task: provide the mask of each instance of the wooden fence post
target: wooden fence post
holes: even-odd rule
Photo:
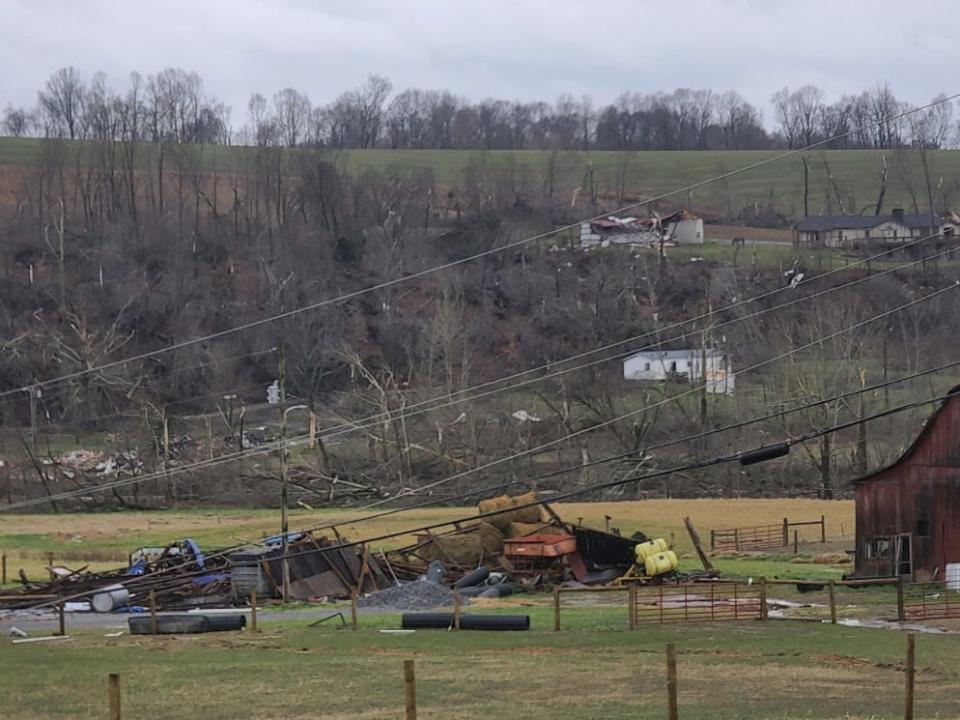
[[[59,628],[58,635],[61,636],[66,636],[65,627],[65,604],[62,600],[58,605],[58,624]]]
[[[798,531],[794,529],[793,548],[793,554],[796,555],[798,554]]]
[[[636,629],[637,623],[637,605],[638,591],[635,583],[630,583],[628,593],[629,623],[629,628],[632,630]]]
[[[897,614],[899,622],[906,622],[906,617],[904,601],[904,596],[903,579],[899,578],[896,586],[897,598]]]
[[[250,597],[251,613],[251,632],[255,633],[259,632],[258,626],[257,609],[257,590],[255,586],[251,591]]]
[[[121,703],[120,678],[118,674],[110,674],[108,677],[108,692],[109,714],[110,720],[121,720]]]
[[[5,552],[0,559],[0,562],[2,562],[2,576],[0,576],[0,584],[5,585],[7,582],[7,557]]]
[[[905,680],[905,709],[904,716],[905,720],[913,720],[914,716],[914,692],[915,670],[915,635],[911,632],[907,637],[906,677]]]
[[[768,619],[768,608],[767,585],[766,577],[761,578],[760,584],[761,588],[760,587],[761,596],[760,594],[761,612],[761,619],[765,620]]]
[[[404,671],[405,691],[405,716],[406,720],[416,720],[417,715],[416,706],[415,669],[413,660],[406,660],[403,664]]]
[[[49,576],[51,581],[56,580],[56,576],[53,570],[54,561],[53,560],[53,552],[51,551],[47,553],[48,568]]]
[[[734,536],[735,552],[739,552],[740,548],[739,541],[739,533],[738,529],[734,529]]]
[[[453,629],[456,631],[460,631],[461,621],[460,615],[461,611],[461,599],[459,589],[455,588],[453,592],[454,613],[453,624]]]
[[[554,631],[561,631],[560,608],[560,589],[558,585],[553,591],[554,599]]]
[[[835,581],[830,579],[829,586],[829,591],[830,613],[831,624],[837,624],[837,611],[835,589]]]
[[[151,621],[151,634],[154,636],[158,634],[158,627],[155,590],[151,590],[149,593],[149,606]]]
[[[358,620],[357,597],[357,593],[352,593],[351,598],[351,629],[355,632],[358,628]]]
[[[678,720],[677,676],[676,664],[675,647],[673,643],[668,643],[666,647],[667,661],[667,680],[668,702],[668,720]]]
[[[785,547],[789,546],[789,523],[788,518],[784,517],[783,520],[783,546]]]
[[[825,519],[825,515],[821,515],[821,522],[820,520],[821,528],[821,544],[826,542]]]
[[[714,529],[710,529],[710,543],[711,551],[715,550],[715,545],[716,541],[715,538],[716,532]]]

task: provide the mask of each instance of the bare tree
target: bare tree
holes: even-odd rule
[[[38,98],[48,136],[76,138],[79,132],[84,103],[85,88],[79,71],[73,66],[62,68],[54,73],[47,82],[44,90],[39,92]]]

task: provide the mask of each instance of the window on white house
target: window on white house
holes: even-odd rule
[[[649,371],[651,369],[651,365],[648,361],[646,364],[645,362],[644,369],[645,371]]]
[[[672,361],[670,367],[670,371],[672,372],[676,372],[677,370],[677,365],[676,361]]]

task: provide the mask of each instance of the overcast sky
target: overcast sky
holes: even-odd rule
[[[949,0],[795,0],[659,0],[486,0],[466,2],[399,0],[0,0],[0,104],[32,105],[47,76],[60,67],[74,64],[86,77],[103,70],[114,86],[123,86],[131,69],[145,76],[170,66],[198,72],[208,90],[233,107],[233,125],[244,123],[246,102],[252,90],[268,96],[285,85],[305,91],[316,104],[328,102],[343,90],[359,85],[370,72],[388,76],[397,90],[410,86],[446,89],[475,100],[486,98],[554,100],[559,93],[590,94],[598,104],[608,102],[623,90],[670,90],[678,87],[736,89],[764,110],[769,124],[768,98],[778,87],[816,84],[832,98],[886,81],[900,98],[920,105],[941,91],[950,94],[960,89],[954,70],[960,65],[960,50],[954,20],[957,5]]]

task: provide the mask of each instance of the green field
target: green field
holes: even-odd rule
[[[784,151],[566,151],[390,150],[364,150],[326,151],[355,176],[367,171],[429,174],[437,185],[466,193],[472,181],[510,189],[535,205],[546,200],[549,178],[553,177],[553,203],[570,204],[574,188],[582,188],[579,198],[583,202],[589,187],[587,169],[593,166],[595,191],[609,202],[625,202],[662,194],[778,156]],[[889,183],[884,208],[903,207],[910,211],[916,205],[923,209],[928,205],[925,173],[919,151],[830,150],[809,152],[809,213],[838,212],[837,192],[849,213],[871,212],[877,197],[884,154],[889,166]],[[803,214],[803,165],[800,157],[795,155],[694,190],[671,195],[670,203],[734,217],[746,207],[761,211],[767,206],[793,219]],[[215,146],[167,147],[165,163],[172,173],[180,162],[198,163],[209,172],[250,173],[260,152],[256,148]],[[45,156],[72,159],[79,153],[95,158],[99,148],[93,143],[10,138],[0,138],[0,164],[28,167],[42,161]],[[952,207],[960,184],[960,151],[928,151],[927,158],[934,203],[938,208]],[[156,167],[157,147],[142,143],[135,151],[135,162],[139,168]],[[298,160],[313,150],[280,151],[292,175],[298,174]],[[827,164],[837,186],[828,181]]]
[[[267,623],[259,635],[248,633],[170,637],[105,637],[105,630],[73,633],[73,639],[62,644],[0,645],[0,715],[9,720],[107,717],[107,673],[120,674],[124,718],[229,720],[279,718],[400,718],[404,711],[403,660],[414,659],[419,718],[489,718],[493,712],[499,720],[554,720],[558,718],[650,719],[666,717],[665,644],[676,643],[680,717],[716,720],[825,718],[874,719],[903,717],[905,635],[899,632],[788,621],[748,621],[715,625],[655,626],[626,631],[620,608],[582,608],[564,612],[565,630],[553,633],[549,608],[512,606],[507,610],[531,614],[532,630],[515,633],[421,631],[408,635],[383,634],[378,630],[400,626],[396,615],[361,615],[361,630],[354,632],[326,624],[310,629],[307,620]],[[917,638],[917,717],[955,717],[960,686],[960,637],[922,634]]]

